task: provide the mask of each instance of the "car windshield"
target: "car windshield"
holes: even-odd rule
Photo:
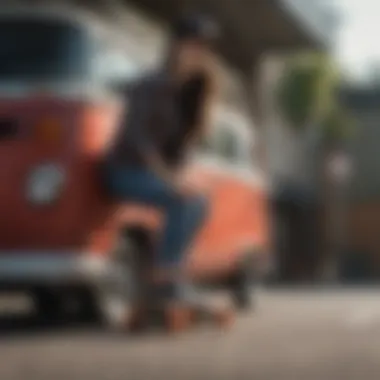
[[[87,36],[84,31],[68,22],[54,20],[19,18],[8,18],[0,20],[0,81],[12,81],[19,80],[28,81],[77,79],[87,74]]]

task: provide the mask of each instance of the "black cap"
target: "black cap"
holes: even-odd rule
[[[186,15],[179,19],[174,25],[172,29],[173,38],[177,40],[194,39],[198,39],[202,41],[202,42],[211,43],[215,42],[219,36],[219,27],[215,21],[203,15],[197,14],[189,14],[191,15]]]

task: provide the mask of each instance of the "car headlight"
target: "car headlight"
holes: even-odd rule
[[[60,196],[65,180],[65,174],[63,168],[58,165],[52,164],[43,164],[33,169],[29,176],[27,186],[27,197],[29,201],[35,204],[44,205],[52,203]]]

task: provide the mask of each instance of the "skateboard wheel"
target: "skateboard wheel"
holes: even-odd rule
[[[188,308],[182,307],[169,307],[165,312],[165,321],[167,329],[171,332],[175,333],[184,331],[188,329],[193,325],[194,321],[194,316],[192,310]]]
[[[145,328],[147,323],[147,318],[145,310],[144,310],[140,308],[136,308],[135,310],[131,311],[130,315],[128,317],[126,322],[128,331],[133,333],[135,332],[139,332]]]
[[[219,327],[224,328],[230,328],[234,322],[235,316],[234,312],[231,310],[223,310],[215,312],[215,316],[216,323]]]

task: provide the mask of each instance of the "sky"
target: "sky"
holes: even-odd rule
[[[360,79],[364,76],[366,71],[371,68],[372,62],[378,62],[380,67],[380,0],[335,0],[336,5],[341,15],[340,26],[336,46],[336,54],[339,61],[351,74]]]

